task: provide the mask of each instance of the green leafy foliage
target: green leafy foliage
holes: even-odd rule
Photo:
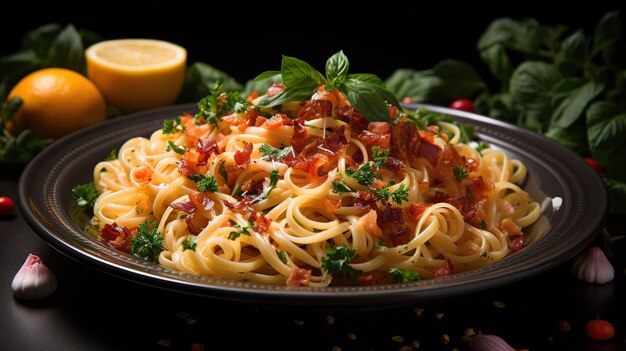
[[[389,268],[389,272],[393,281],[397,283],[404,284],[411,282],[418,281],[421,279],[419,274],[407,269],[397,268]]]
[[[177,101],[181,103],[198,101],[211,94],[214,87],[219,83],[225,91],[241,91],[242,85],[226,73],[217,69],[206,63],[200,62],[195,62],[188,67],[185,73],[185,78],[183,87]]]
[[[229,239],[234,240],[235,240],[241,235],[251,236],[250,230],[253,228],[254,224],[252,223],[247,224],[249,225],[243,226],[239,224],[235,224],[234,226],[237,230],[238,231],[233,231],[229,233]]]
[[[221,81],[217,81],[213,87],[209,90],[209,94],[203,98],[198,103],[199,112],[195,116],[196,119],[203,118],[208,122],[212,124],[217,125],[220,117],[233,113],[238,107],[247,105],[247,103],[243,97],[236,91],[225,92],[224,85]]]
[[[367,186],[371,185],[373,183],[378,179],[378,175],[374,171],[370,162],[368,162],[361,166],[355,171],[350,170],[346,170],[346,174],[351,177],[355,179],[356,182],[362,185]]]
[[[363,271],[354,268],[348,263],[356,257],[356,250],[350,248],[345,246],[336,246],[334,247],[329,247],[326,251],[326,255],[321,258],[321,266],[326,272],[339,279],[343,279],[347,277],[351,280],[353,284],[356,284],[358,275],[363,274]]]
[[[200,192],[216,192],[218,189],[217,179],[213,175],[209,176],[205,176],[201,174],[194,174],[187,177],[195,182],[197,187]]]
[[[274,190],[278,182],[279,178],[279,174],[278,170],[274,169],[270,172],[270,181],[269,186],[267,191],[266,196],[269,197],[270,193]]]
[[[75,186],[72,189],[72,195],[76,202],[79,207],[88,209],[93,207],[97,198],[100,194],[94,182],[89,183]]]
[[[191,236],[187,238],[182,244],[183,251],[188,250],[190,250],[195,251],[197,246],[197,236]]]
[[[410,69],[399,69],[385,81],[397,98],[411,97],[414,101],[446,105],[460,97],[473,98],[478,113],[511,122],[544,134],[585,157],[592,156],[604,170],[603,178],[610,195],[610,213],[626,214],[626,148],[625,136],[626,102],[626,69],[623,58],[626,45],[619,13],[613,10],[601,18],[593,31],[589,33],[582,29],[569,30],[563,25],[544,25],[533,19],[519,20],[508,18],[495,19],[484,31],[477,43],[478,54],[496,83],[488,86],[476,71],[459,61],[444,60],[430,70],[418,71]],[[418,113],[407,116],[419,127],[423,127],[423,117]],[[449,94],[441,93],[443,86]]]
[[[263,154],[262,159],[270,161],[279,161],[293,151],[292,147],[276,148],[268,144],[264,144],[259,147],[259,151]]]
[[[333,180],[332,183],[333,191],[334,193],[353,192],[354,190],[352,189],[346,184],[342,181],[338,180]]]
[[[154,226],[155,222],[146,220],[145,222],[139,225],[137,233],[131,240],[131,253],[138,257],[150,262],[156,262],[159,255],[164,249],[163,246],[164,238],[158,231],[156,226]]]

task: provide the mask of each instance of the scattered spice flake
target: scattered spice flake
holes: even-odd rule
[[[162,339],[157,341],[157,345],[161,346],[162,347],[167,347],[171,345],[171,341],[168,339]]]
[[[400,343],[404,341],[404,337],[403,337],[399,335],[395,335],[397,336],[392,336],[391,339],[393,342]]]
[[[424,309],[420,308],[415,308],[414,311],[415,315],[418,316],[422,316],[424,312]]]
[[[355,341],[357,338],[356,334],[351,332],[350,332],[346,334],[346,338],[351,341]]]
[[[434,318],[438,320],[442,320],[444,316],[444,314],[440,312],[438,312],[433,314]]]
[[[197,321],[197,319],[192,317],[187,317],[185,321],[188,325],[194,325]]]
[[[441,335],[441,342],[444,344],[448,344],[450,340],[449,335],[444,333],[444,334]]]
[[[295,319],[297,320],[293,320],[293,323],[300,326],[304,325],[304,321],[303,320],[299,320]]]
[[[567,332],[571,331],[571,323],[567,320],[560,320],[559,323],[559,330],[562,331]]]
[[[494,301],[493,304],[494,307],[501,309],[507,306],[506,305],[504,302],[497,300],[499,301]]]
[[[414,339],[411,343],[411,345],[414,349],[418,349],[420,346],[420,345],[419,341],[415,340]]]
[[[190,349],[192,351],[204,351],[204,344],[202,343],[192,343]]]
[[[334,324],[335,319],[332,315],[328,315],[326,318],[326,321],[328,325],[330,325]]]

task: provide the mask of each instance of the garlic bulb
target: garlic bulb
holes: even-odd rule
[[[492,335],[479,334],[472,338],[471,347],[471,351],[517,351],[511,347],[508,343],[498,336]]]
[[[588,250],[576,258],[572,264],[571,269],[572,275],[582,281],[589,283],[605,284],[613,280],[614,276],[614,269],[602,250],[596,246]]]
[[[27,300],[37,300],[42,299],[52,294],[56,289],[57,285],[57,281],[54,273],[47,268],[39,257],[31,253],[13,279],[11,286],[13,293],[16,298]]]

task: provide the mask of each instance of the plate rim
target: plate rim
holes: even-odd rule
[[[599,206],[592,209],[601,216],[594,217],[586,234],[566,250],[559,253],[549,262],[533,263],[521,269],[514,269],[514,274],[504,275],[491,271],[470,281],[461,281],[460,285],[448,284],[450,280],[458,280],[459,274],[415,284],[392,284],[369,289],[365,287],[323,288],[287,288],[235,281],[219,280],[225,284],[215,285],[181,280],[124,266],[104,259],[60,239],[58,232],[66,229],[50,228],[42,223],[47,220],[33,199],[28,183],[30,179],[39,175],[38,167],[57,157],[55,152],[85,139],[90,135],[121,126],[127,121],[132,125],[134,120],[148,120],[152,115],[159,123],[167,115],[172,117],[184,111],[192,112],[197,110],[196,104],[190,103],[149,110],[118,117],[78,131],[60,139],[45,149],[28,164],[20,177],[18,188],[18,204],[23,217],[36,234],[58,251],[73,259],[111,275],[158,288],[223,300],[298,306],[305,304],[314,307],[330,306],[343,307],[358,307],[401,304],[460,295],[459,288],[465,294],[498,287],[531,277],[555,267],[573,257],[592,241],[607,220],[608,196],[601,180],[579,155],[542,135],[507,122],[476,114],[428,104],[405,104],[412,109],[423,107],[429,110],[450,115],[457,119],[468,120],[480,125],[492,126],[511,131],[521,138],[536,139],[566,155],[565,160],[581,166],[589,186],[599,197]],[[150,122],[134,122],[143,125]],[[127,139],[138,135],[126,135]]]

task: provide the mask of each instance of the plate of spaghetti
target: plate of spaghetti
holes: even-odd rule
[[[153,286],[220,299],[298,306],[355,307],[388,306],[468,293],[513,282],[539,273],[568,260],[583,249],[601,229],[606,211],[606,195],[600,179],[577,155],[541,135],[477,114],[426,105],[399,105],[386,99],[384,112],[367,107],[348,88],[356,86],[349,74],[338,84],[327,70],[326,85],[315,86],[308,98],[285,98],[291,89],[283,71],[283,84],[272,84],[264,94],[245,97],[216,88],[198,104],[181,105],[120,117],[75,133],[53,144],[28,165],[20,181],[20,201],[25,219],[41,237],[63,253],[108,273]]]

